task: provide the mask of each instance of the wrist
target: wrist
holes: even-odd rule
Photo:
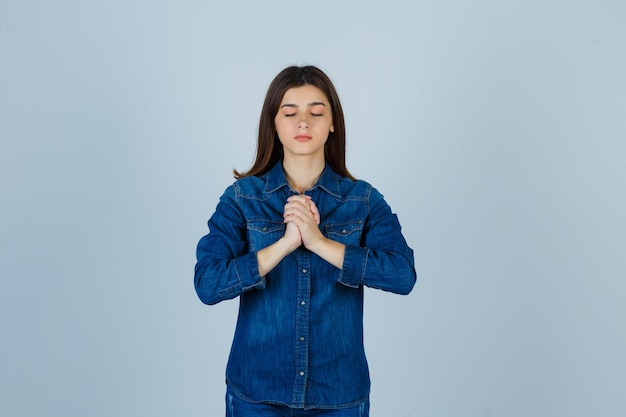
[[[282,236],[277,242],[284,251],[286,255],[296,250],[301,244],[302,243],[298,240],[292,239],[286,236]]]
[[[321,236],[317,239],[316,239],[308,245],[305,247],[312,252],[317,254],[323,251],[323,247],[327,244],[328,239],[323,236]]]
[[[346,246],[344,244],[322,236],[310,245],[307,248],[332,265],[339,269],[342,269],[343,265]]]

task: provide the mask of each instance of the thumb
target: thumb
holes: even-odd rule
[[[314,202],[311,200],[309,201],[310,205],[310,209],[316,221],[317,225],[319,225],[321,221],[320,214],[318,209]]]

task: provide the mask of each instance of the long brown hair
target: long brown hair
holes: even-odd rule
[[[330,132],[324,148],[325,161],[338,175],[354,179],[347,169],[345,161],[346,145],[345,123],[343,112],[338,95],[329,77],[321,70],[314,66],[290,66],[281,71],[274,79],[270,85],[262,108],[259,126],[256,156],[252,167],[246,172],[239,173],[235,168],[233,172],[236,179],[252,176],[260,176],[267,172],[278,162],[283,159],[283,150],[276,131],[274,120],[285,92],[289,89],[306,85],[311,85],[320,89],[326,96],[330,102],[334,132]]]

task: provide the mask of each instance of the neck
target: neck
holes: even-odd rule
[[[283,168],[287,180],[290,186],[301,194],[313,187],[323,172],[325,165],[325,161],[322,159],[313,160],[309,159],[297,159],[297,160],[285,158],[283,161]]]

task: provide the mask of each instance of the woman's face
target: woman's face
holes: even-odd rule
[[[280,104],[278,112],[275,117],[275,125],[278,136],[283,147],[285,157],[303,156],[324,157],[324,146],[330,132],[334,132],[330,103],[322,90],[312,85],[304,85],[304,86],[292,88],[286,91]]]

